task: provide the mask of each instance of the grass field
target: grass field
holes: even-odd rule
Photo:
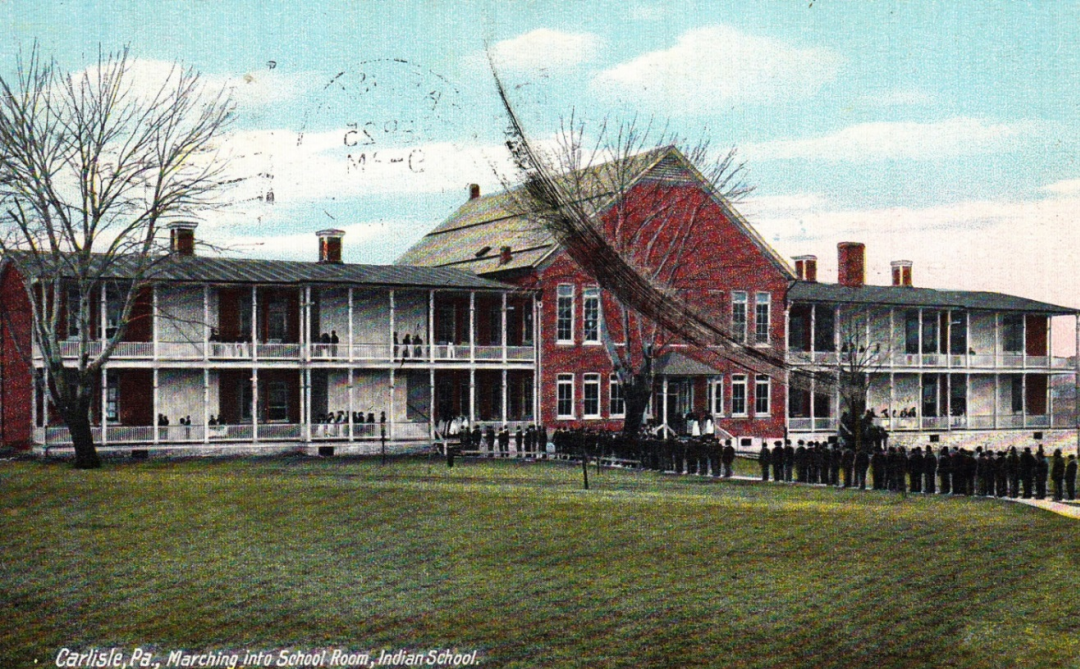
[[[1018,504],[703,479],[621,471],[591,472],[592,489],[583,491],[579,467],[549,463],[461,462],[452,470],[422,460],[376,461],[295,458],[127,463],[88,473],[64,465],[11,461],[0,464],[3,512],[0,516],[0,667],[53,666],[60,647],[114,646],[194,650],[346,647],[356,649],[478,649],[484,667],[1074,667],[1080,665],[1080,527],[1077,522]]]

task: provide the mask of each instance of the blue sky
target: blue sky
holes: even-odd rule
[[[232,88],[239,116],[224,144],[244,184],[230,209],[205,221],[199,233],[251,256],[306,259],[315,254],[314,230],[329,226],[346,228],[346,260],[387,263],[464,200],[468,182],[497,189],[504,126],[483,49],[489,44],[531,135],[543,140],[572,109],[590,120],[656,116],[690,137],[707,133],[716,146],[737,145],[758,190],[738,208],[783,255],[817,253],[823,278],[833,277],[837,241],[866,241],[871,282],[886,283],[889,260],[912,259],[918,285],[1003,291],[1080,307],[1080,234],[1075,223],[1080,204],[1080,2],[809,2],[272,2],[8,0],[0,3],[0,69],[9,74],[17,48],[37,43],[70,70],[85,67],[102,48],[130,45],[141,76],[151,78],[172,60],[199,68],[210,84]],[[273,205],[260,198],[272,189]]]

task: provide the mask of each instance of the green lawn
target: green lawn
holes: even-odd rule
[[[356,649],[479,649],[485,667],[1074,667],[1080,663],[1080,524],[1020,504],[701,479],[621,471],[589,472],[593,490],[581,490],[581,468],[551,463],[461,462],[451,471],[439,462],[292,458],[126,463],[87,473],[64,465],[10,461],[0,464],[3,512],[0,516],[0,667],[52,666],[60,647],[118,646],[192,650],[348,647]]]

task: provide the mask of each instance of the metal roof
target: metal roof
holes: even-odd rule
[[[654,374],[664,376],[706,376],[719,374],[718,370],[706,364],[675,351],[670,351],[658,357],[654,363]]]
[[[509,190],[466,201],[455,213],[432,230],[397,259],[397,263],[409,265],[466,267],[479,274],[536,267],[558,247],[558,243],[544,225],[539,214],[532,210],[523,185]],[[644,178],[697,183],[708,189],[729,220],[745,232],[786,275],[794,275],[786,263],[734,209],[696,170],[674,146],[665,146],[617,161],[596,165],[555,177],[556,182],[569,182],[563,190],[592,203],[589,208],[599,211],[605,207],[605,199],[611,200],[619,184],[624,188],[636,179]],[[510,247],[512,257],[504,264],[499,259],[501,247]]]
[[[289,284],[293,283],[314,284],[365,285],[488,290],[508,290],[516,287],[480,277],[468,271],[443,267],[419,267],[403,265],[376,265],[324,263],[255,259],[245,259],[171,255],[159,258],[147,279],[154,282],[175,282],[241,284]],[[119,257],[102,278],[120,280],[132,277],[135,266],[134,261]],[[32,263],[19,263],[25,267],[34,268]],[[8,255],[28,255],[16,252]]]
[[[793,284],[788,293],[789,302],[814,302],[838,304],[859,304],[883,306],[968,309],[1004,312],[1004,311],[1061,315],[1078,313],[1077,309],[1031,300],[1026,298],[991,292],[975,291],[942,290],[927,288],[896,286],[880,286],[866,285],[858,287],[845,286],[838,284],[798,281]]]

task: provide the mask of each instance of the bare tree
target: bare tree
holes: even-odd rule
[[[838,427],[843,438],[852,442],[857,450],[865,448],[869,436],[867,432],[871,425],[865,418],[867,410],[867,400],[872,376],[880,371],[891,355],[891,331],[884,341],[874,338],[873,311],[868,308],[852,307],[840,309],[840,319],[837,325],[840,348],[836,362],[836,381],[841,403],[841,416]]]
[[[0,78],[0,252],[22,275],[32,316],[32,340],[46,372],[46,392],[70,431],[78,468],[100,467],[91,427],[92,398],[102,367],[124,337],[142,292],[169,261],[159,242],[159,232],[166,222],[192,219],[220,203],[216,193],[226,184],[216,142],[231,121],[232,105],[224,91],[208,93],[198,72],[177,65],[159,82],[136,81],[128,50],[99,54],[96,64],[80,72],[62,72],[54,61],[44,60],[36,47],[27,55],[19,55],[15,76]],[[103,302],[110,304],[109,326],[91,339],[95,313]]]
[[[611,127],[605,121],[591,128],[572,115],[563,122],[553,147],[535,145],[527,139],[496,76],[510,122],[508,144],[526,184],[515,191],[518,202],[514,205],[549,230],[574,261],[594,277],[608,299],[600,309],[599,320],[618,325],[623,341],[616,342],[610,326],[600,323],[601,336],[623,392],[625,404],[624,432],[637,434],[652,392],[656,362],[676,342],[717,347],[720,354],[752,371],[773,372],[786,369],[782,354],[749,346],[733,333],[717,312],[710,312],[698,297],[708,290],[705,280],[723,259],[717,253],[704,253],[696,247],[694,233],[718,200],[726,204],[744,197],[753,189],[745,182],[745,165],[737,160],[735,148],[715,153],[707,138],[693,143],[652,122],[631,121]],[[692,188],[671,188],[661,180],[644,183],[642,173],[661,158],[673,155],[678,167],[696,175]]]

